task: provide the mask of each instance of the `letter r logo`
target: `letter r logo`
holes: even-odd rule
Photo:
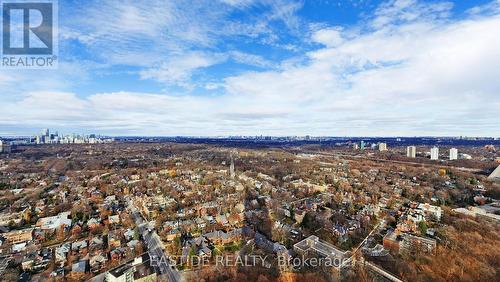
[[[3,1],[2,10],[3,26],[2,30],[3,52],[4,55],[49,55],[53,54],[53,43],[54,39],[53,24],[54,24],[53,17],[53,3],[25,2],[11,2]]]

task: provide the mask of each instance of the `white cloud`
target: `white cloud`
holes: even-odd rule
[[[240,8],[247,8],[255,4],[256,0],[219,0],[223,3]]]
[[[167,61],[163,62],[160,66],[153,68],[143,70],[139,72],[142,79],[153,79],[161,82],[178,84],[183,85],[188,84],[194,71],[217,64],[225,60],[225,56],[218,54],[211,54],[199,52],[192,52],[187,54],[183,54],[176,57],[172,57]]]
[[[378,17],[368,24],[379,28],[353,36],[351,30],[345,30],[346,36],[336,28],[325,28],[313,34],[314,41],[323,43],[328,47],[309,53],[310,62],[304,65],[292,66],[281,72],[250,73],[227,79],[227,90],[231,93],[243,93],[256,99],[275,102],[277,108],[286,109],[294,124],[311,124],[308,131],[330,134],[376,134],[389,135],[398,132],[406,134],[469,134],[500,135],[498,123],[498,91],[500,83],[495,77],[499,75],[500,59],[497,54],[500,49],[500,41],[496,34],[500,27],[500,15],[455,21],[443,21],[443,13],[449,8],[449,4],[421,4],[409,7],[409,1],[396,1],[379,9],[379,16],[390,17],[383,25]],[[405,21],[397,25],[389,24],[402,19],[400,10],[410,9],[413,14],[431,13],[423,17],[403,16]],[[300,109],[295,109],[291,104],[300,105]]]
[[[391,24],[402,24],[426,20],[436,20],[443,19],[448,17],[453,6],[453,2],[445,2],[427,3],[416,0],[391,0],[382,4],[381,4],[375,12],[375,16],[371,23],[374,28],[379,28]]]
[[[30,92],[11,103],[0,104],[0,126],[37,125],[72,128],[90,128],[113,134],[177,135],[265,134],[286,135],[310,134],[315,135],[487,135],[500,136],[498,120],[500,76],[500,40],[497,34],[500,29],[500,14],[497,9],[500,4],[480,7],[470,18],[456,19],[448,18],[450,4],[404,1],[392,1],[379,8],[376,16],[355,27],[322,27],[314,31],[310,40],[324,45],[306,54],[307,58],[291,58],[289,63],[267,71],[254,71],[203,84],[206,89],[226,91],[222,95],[208,96],[120,92],[94,94],[86,97],[68,92]],[[177,84],[188,83],[195,72],[230,58],[243,63],[268,66],[269,62],[258,55],[235,51],[225,54],[177,50],[155,67],[141,71],[142,77]],[[6,77],[3,83],[12,83]]]
[[[229,56],[234,60],[239,63],[265,68],[271,68],[276,65],[272,62],[260,56],[239,51],[231,51],[230,53],[229,51]]]
[[[238,37],[244,40],[253,40],[279,47],[279,36],[273,29],[273,23],[282,22],[292,30],[299,29],[299,19],[295,14],[302,5],[294,0],[231,0],[219,1],[203,0],[190,2],[157,0],[150,1],[112,0],[103,2],[89,1],[82,5],[67,5],[63,3],[65,14],[61,15],[61,37],[66,43],[75,40],[84,46],[86,54],[90,54],[96,63],[112,66],[130,66],[139,68],[138,75],[143,79],[153,79],[169,85],[185,86],[195,84],[189,81],[192,73],[221,61],[218,49],[226,39]],[[236,50],[223,56],[229,56],[241,63],[268,67],[270,63],[261,57]],[[255,16],[247,9],[258,6],[262,14]],[[246,13],[247,17],[233,17],[233,12]]]
[[[340,45],[344,40],[342,37],[342,28],[338,27],[334,28],[325,28],[317,31],[313,33],[312,40],[318,43],[320,43],[326,46],[330,47],[334,47]]]
[[[478,6],[471,8],[467,11],[466,12],[471,15],[473,16],[478,15],[480,16],[486,14],[491,15],[500,13],[500,0],[494,0],[482,6]]]

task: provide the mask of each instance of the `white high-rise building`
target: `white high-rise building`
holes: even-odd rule
[[[439,148],[437,147],[433,147],[433,149],[432,147],[430,151],[431,159],[432,160],[438,160],[439,158]]]
[[[5,141],[0,140],[0,153],[10,153],[11,151],[11,147],[9,143],[7,142],[3,142]]]
[[[412,158],[416,158],[416,147],[414,146],[408,146],[407,149],[407,157]]]
[[[449,159],[452,160],[457,160],[458,158],[458,150],[455,148],[451,148],[449,154]]]
[[[387,151],[387,144],[385,143],[380,143],[378,144],[379,150],[380,151]]]

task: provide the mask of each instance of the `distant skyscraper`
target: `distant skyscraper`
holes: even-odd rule
[[[385,143],[379,143],[378,148],[379,146],[379,151],[387,151],[387,144]]]
[[[360,141],[360,149],[363,150],[365,149],[365,143],[362,139],[362,141]]]
[[[353,149],[356,150],[358,150],[359,149],[359,145],[356,143],[353,144]]]
[[[449,154],[450,152],[449,159],[452,160],[457,160],[458,158],[458,150],[455,148],[451,148]]]
[[[407,157],[411,158],[415,158],[416,156],[416,147],[414,146],[408,146],[407,149]]]
[[[439,148],[437,147],[433,147],[433,149],[432,147],[430,151],[431,159],[432,160],[438,160],[439,158]]]
[[[46,129],[42,132],[44,136],[48,137],[50,134],[49,129]]]

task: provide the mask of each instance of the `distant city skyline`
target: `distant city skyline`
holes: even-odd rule
[[[498,120],[500,78],[500,36],[500,0],[446,1],[389,0],[385,1],[328,1],[278,0],[126,1],[58,1],[59,19],[59,68],[55,70],[32,70],[0,69],[0,136],[31,136],[44,127],[56,128],[63,133],[78,132],[117,136],[306,136],[500,136],[500,124]]]
[[[101,138],[101,136],[94,134],[77,134],[73,133],[66,135],[60,133],[56,130],[51,132],[48,128],[42,130],[41,134],[35,134],[33,141],[30,136],[28,142],[36,144],[81,144],[88,143],[92,144],[101,143],[109,143],[114,141],[112,138],[110,139]]]
[[[40,135],[44,135],[44,130],[49,130],[50,134],[56,134],[60,136],[76,135],[77,136],[87,136],[92,135],[108,137],[167,137],[165,138],[174,137],[197,138],[234,138],[239,137],[243,138],[258,137],[269,137],[278,138],[293,137],[302,138],[306,140],[310,138],[354,138],[356,139],[363,138],[437,138],[464,139],[479,138],[500,140],[500,136],[482,136],[478,135],[474,136],[458,135],[420,135],[374,135],[312,135],[308,134],[300,135],[271,135],[257,134],[247,135],[239,134],[217,135],[182,135],[178,134],[164,135],[151,134],[137,135],[133,135],[119,134],[115,135],[91,129],[82,129],[79,131],[63,131],[56,128],[44,128],[42,129],[35,129],[29,133],[25,134],[0,134],[0,138],[31,137],[35,137]]]

